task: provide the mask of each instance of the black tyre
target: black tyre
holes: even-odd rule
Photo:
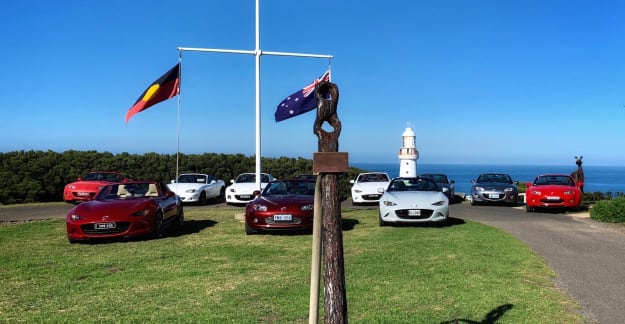
[[[207,203],[206,193],[203,191],[200,195],[198,202],[199,205],[206,205]]]
[[[527,205],[526,204],[525,210],[526,208],[526,212],[530,213],[535,211],[535,208],[531,207]]]
[[[181,204],[179,208],[179,211],[177,219],[177,226],[178,228],[182,228],[184,224],[184,214],[183,205]]]
[[[164,230],[163,225],[164,227],[163,220],[163,214],[161,210],[157,210],[154,221],[153,233],[153,237],[158,239],[162,237],[163,235]]]
[[[253,235],[258,234],[258,232],[252,228],[246,223],[248,222],[245,222],[245,231],[246,235]]]
[[[380,214],[379,217],[379,226],[382,227],[387,226],[387,223],[386,222],[382,220],[382,216]]]

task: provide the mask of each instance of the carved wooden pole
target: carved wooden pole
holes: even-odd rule
[[[347,323],[347,306],[344,267],[344,261],[340,199],[338,180],[338,173],[347,172],[347,153],[338,153],[338,140],[341,130],[341,123],[337,114],[337,109],[339,94],[336,84],[328,82],[322,82],[316,85],[315,94],[317,101],[317,115],[314,125],[314,132],[318,138],[318,153],[314,156],[313,165],[313,172],[318,173],[321,183],[322,244],[323,248],[324,282],[324,322],[328,324],[341,323]],[[326,121],[334,130],[328,133],[322,127]]]

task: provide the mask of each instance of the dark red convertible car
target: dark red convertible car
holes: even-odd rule
[[[119,172],[100,171],[98,172],[90,172],[84,177],[80,177],[74,182],[68,184],[64,186],[63,200],[68,203],[76,203],[91,200],[102,187],[108,184],[114,183],[118,183],[129,180]]]
[[[571,176],[562,174],[546,174],[537,176],[532,183],[526,183],[526,211],[532,212],[538,209],[563,209],[576,210],[580,207],[582,199],[582,192]]]
[[[304,230],[311,231],[313,224],[313,212],[315,185],[317,183],[313,180],[301,179],[293,179],[291,180],[275,180],[271,182],[263,189],[262,193],[256,192],[257,197],[246,205],[245,218],[245,231],[247,235],[254,234],[265,231]]]
[[[183,204],[179,197],[164,184],[154,181],[130,181],[125,183],[105,185],[98,193],[93,200],[79,204],[69,211],[66,218],[67,239],[72,243],[80,241],[98,239],[106,239],[122,237],[147,236],[158,238],[162,236],[166,228],[172,225],[182,227],[184,220]]]

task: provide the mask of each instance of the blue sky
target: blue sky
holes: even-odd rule
[[[332,79],[341,90],[338,111],[343,127],[338,150],[348,152],[350,162],[396,162],[402,133],[409,123],[414,128],[421,163],[444,163],[574,165],[574,155],[584,155],[585,165],[625,165],[625,40],[625,1],[466,1],[356,1],[308,2],[269,0],[260,3],[260,49],[266,51],[331,54]],[[0,13],[0,28],[3,32],[0,109],[2,116],[0,152],[20,150],[89,150],[137,153],[153,152],[175,154],[178,146],[177,118],[178,100],[170,99],[136,115],[125,125],[125,114],[145,88],[179,61],[177,47],[190,47],[253,50],[255,46],[254,0],[190,1],[57,1],[28,0],[7,2]],[[180,106],[180,151],[184,153],[241,153],[252,157],[255,151],[255,80],[253,55],[183,52]],[[265,56],[261,58],[261,136],[262,157],[311,157],[317,149],[317,139],[312,130],[315,111],[277,123],[273,115],[279,102],[323,73],[331,63],[326,59]]]

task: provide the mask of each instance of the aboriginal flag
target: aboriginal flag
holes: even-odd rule
[[[175,96],[179,93],[180,71],[180,63],[178,63],[166,73],[148,87],[141,95],[132,107],[128,111],[126,114],[125,120],[126,124],[132,116],[158,103],[166,100]]]
[[[292,94],[283,100],[278,106],[274,115],[276,122],[277,122],[302,114],[311,110],[315,109],[317,105],[317,101],[314,95],[315,86],[319,83],[324,81],[329,82],[331,77],[330,71],[326,71],[323,75],[305,87]]]

